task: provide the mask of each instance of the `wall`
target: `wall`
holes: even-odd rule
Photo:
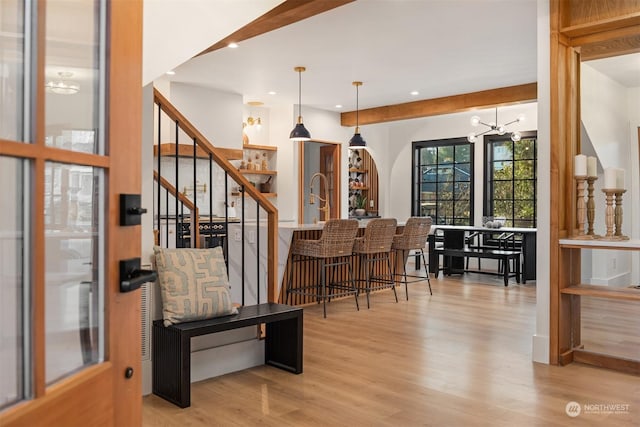
[[[412,141],[419,141],[463,137],[475,129],[469,123],[471,116],[478,115],[485,122],[495,121],[495,110],[476,110],[476,111],[395,122],[387,125],[378,125],[388,127],[388,143],[372,138],[367,138],[379,170],[381,186],[381,204],[384,208],[383,215],[400,219],[409,217],[411,212],[411,171]],[[498,110],[498,122],[511,121],[520,114],[525,114],[526,118],[524,122],[509,126],[510,130],[537,130],[537,105],[532,103],[508,107],[503,107]],[[474,217],[476,225],[481,223],[482,211],[482,184],[483,144],[481,137],[475,145]],[[390,183],[390,188],[382,188],[382,182]],[[386,150],[381,144],[388,146]],[[377,152],[384,153],[381,157]]]
[[[624,169],[627,192],[624,197],[625,208],[622,234],[631,235],[634,215],[634,209],[637,205],[639,197],[637,192],[632,192],[638,181],[637,131],[633,135],[630,128],[632,123],[630,107],[633,103],[631,99],[632,91],[591,67],[586,61],[581,64],[581,113],[583,130],[582,135],[582,153],[590,155],[596,155],[599,161],[599,177],[594,186],[596,212],[594,224],[595,232],[602,235],[606,232],[604,208],[606,206],[603,191],[603,168],[614,167]],[[583,281],[591,284],[621,286],[628,286],[631,280],[632,258],[639,255],[626,251],[582,250],[582,273]]]
[[[551,84],[550,67],[550,29],[549,0],[538,0],[537,5],[537,89],[538,121],[537,125],[538,133],[538,166],[537,231],[536,300],[536,321],[535,332],[532,338],[532,361],[549,364],[550,357],[550,260],[548,255],[551,247],[550,236],[551,207],[549,195],[551,190],[551,180],[550,173],[539,173],[543,171],[550,171],[551,161],[550,141],[551,137],[550,124],[551,112],[550,103]]]
[[[230,148],[242,148],[242,137],[243,103],[241,95],[180,83],[171,82],[170,102],[215,146]]]

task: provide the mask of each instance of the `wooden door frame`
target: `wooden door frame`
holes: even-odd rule
[[[338,174],[335,178],[334,194],[332,202],[332,206],[335,206],[338,218],[342,215],[341,202],[342,160],[341,143],[313,139],[309,141],[300,141],[298,147],[298,165],[298,223],[302,224],[304,220],[304,206],[305,202],[304,195],[304,144],[307,142],[317,143],[327,145],[335,145],[335,154],[333,162],[334,170]]]
[[[106,64],[106,139],[109,155],[101,155],[66,151],[45,145],[44,67],[45,61],[45,2],[36,2],[38,22],[33,35],[38,46],[32,100],[33,132],[29,143],[0,140],[0,154],[29,160],[33,171],[32,202],[32,228],[31,281],[23,285],[31,287],[32,329],[25,332],[32,336],[32,399],[22,401],[0,413],[0,425],[7,427],[17,425],[52,425],[81,426],[87,423],[113,425],[140,425],[142,421],[140,291],[120,294],[118,260],[140,256],[140,227],[121,227],[118,223],[119,193],[141,194],[141,159],[142,93],[142,0],[123,1],[107,1]],[[44,171],[47,160],[103,168],[105,176],[104,196],[106,200],[105,225],[105,311],[104,322],[105,344],[105,361],[84,369],[47,387],[45,368],[45,309],[44,188]],[[133,377],[125,379],[126,367],[133,367]],[[87,388],[100,393],[86,395]]]

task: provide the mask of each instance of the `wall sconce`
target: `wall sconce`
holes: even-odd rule
[[[257,117],[253,117],[251,113],[247,118],[246,122],[243,122],[243,129],[248,126],[254,126],[254,125],[259,129],[261,128],[262,122],[261,118],[259,116]],[[259,107],[263,105],[263,102],[257,101],[251,101],[247,102],[247,104],[253,107]]]

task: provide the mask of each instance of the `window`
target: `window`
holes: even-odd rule
[[[485,136],[485,184],[486,191],[484,192],[485,200],[484,212],[486,216],[502,217],[506,218],[505,226],[512,227],[531,228],[536,226],[536,198],[537,176],[537,132],[523,132],[521,141],[513,142],[508,135],[501,136],[493,135]]]
[[[412,215],[419,216],[431,216],[434,224],[471,225],[473,216],[473,145],[464,138],[413,142],[412,191]]]

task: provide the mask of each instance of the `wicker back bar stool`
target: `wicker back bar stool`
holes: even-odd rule
[[[351,295],[355,296],[356,307],[359,311],[358,296],[358,291],[356,287],[351,263],[353,246],[358,229],[358,221],[351,219],[329,219],[324,226],[319,240],[300,239],[293,242],[291,250],[291,264],[285,298],[288,305],[290,295],[295,294],[313,297],[318,303],[323,302],[323,314],[326,319],[326,302],[333,297]],[[320,265],[320,282],[312,285],[293,287],[293,267],[296,262],[306,261],[318,258]],[[344,278],[338,281],[334,281],[335,267],[346,265],[348,270],[348,278]],[[331,268],[331,280],[327,280],[327,268]]]
[[[395,235],[393,241],[392,248],[396,253],[396,267],[401,261],[403,270],[402,275],[394,271],[394,276],[402,276],[405,287],[406,298],[408,301],[408,277],[413,277],[422,280],[427,279],[431,296],[432,292],[429,275],[429,265],[427,262],[424,251],[432,223],[431,217],[410,217],[405,224],[402,234]],[[425,269],[426,276],[408,275],[406,268],[406,261],[408,256],[411,251],[422,257],[422,262]]]
[[[370,308],[369,295],[371,291],[389,288],[393,289],[396,302],[398,301],[393,273],[391,266],[390,255],[392,245],[396,230],[397,224],[396,219],[390,218],[384,219],[373,219],[369,221],[365,228],[363,236],[356,238],[353,249],[354,254],[358,256],[360,261],[360,271],[359,282],[364,282],[364,286],[359,286],[359,290],[365,290],[367,299],[367,308]],[[375,261],[386,261],[388,270],[388,274],[374,276],[373,271]]]

